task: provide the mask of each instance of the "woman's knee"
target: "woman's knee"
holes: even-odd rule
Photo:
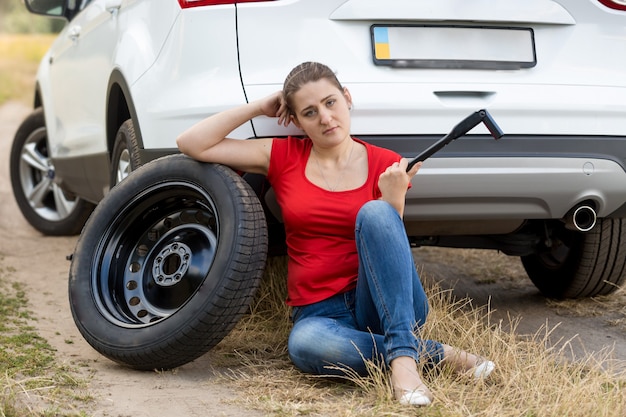
[[[326,323],[324,323],[325,319],[316,317],[300,319],[294,326],[289,336],[288,343],[288,352],[291,360],[297,368],[304,372],[316,374],[323,374],[323,372],[326,360],[329,355],[326,351],[329,346],[326,342]],[[321,339],[325,341],[324,344],[320,343]]]
[[[357,219],[362,218],[362,219],[381,218],[388,218],[390,214],[394,214],[399,217],[398,212],[387,202],[383,200],[371,200],[362,205],[358,213]]]
[[[371,200],[363,205],[360,209],[357,215],[356,226],[357,230],[363,230],[367,229],[376,231],[377,233],[387,231],[387,232],[396,231],[396,229],[400,229],[404,230],[404,226],[397,210],[387,202],[382,200]]]
[[[297,368],[304,372],[325,375],[345,375],[347,370],[361,374],[367,373],[364,359],[368,357],[359,352],[358,343],[351,341],[351,337],[345,334],[354,330],[345,329],[333,319],[317,317],[301,319],[294,326],[290,334],[288,342],[288,351],[290,359]]]

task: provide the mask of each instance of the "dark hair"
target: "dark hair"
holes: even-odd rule
[[[341,84],[338,80],[335,73],[327,66],[323,64],[315,62],[304,62],[291,70],[285,80],[283,88],[283,96],[290,114],[295,115],[293,107],[293,94],[297,92],[303,85],[309,82],[314,82],[322,79],[326,79],[336,86],[339,90],[343,91],[343,88]]]

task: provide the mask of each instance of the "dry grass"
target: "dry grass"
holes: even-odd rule
[[[32,103],[34,95],[35,75],[39,62],[54,39],[56,35],[42,35],[44,34],[30,35],[0,34],[0,105],[8,100],[18,100],[30,105]]]
[[[544,328],[528,338],[515,335],[516,323],[490,323],[490,310],[473,307],[468,299],[454,299],[449,291],[445,291],[433,283],[427,284],[432,313],[421,337],[440,340],[496,360],[498,368],[487,382],[475,383],[468,376],[456,375],[445,369],[427,374],[426,379],[436,398],[433,406],[417,410],[400,406],[394,403],[386,374],[372,365],[370,378],[360,378],[349,375],[344,379],[318,377],[305,375],[294,369],[287,356],[286,342],[289,332],[288,309],[283,302],[285,294],[285,267],[283,259],[272,259],[256,304],[251,313],[214,351],[232,371],[228,377],[229,384],[236,386],[243,394],[237,401],[272,416],[407,416],[412,415],[435,416],[585,416],[626,416],[626,375],[613,368],[606,369],[611,352],[605,351],[575,363],[567,360],[568,343],[561,344],[560,350],[554,350],[548,342],[552,329]]]

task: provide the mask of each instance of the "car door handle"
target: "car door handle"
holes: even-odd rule
[[[68,30],[67,34],[68,38],[74,42],[78,40],[80,36],[81,32],[81,27],[76,25],[77,26],[73,26]]]

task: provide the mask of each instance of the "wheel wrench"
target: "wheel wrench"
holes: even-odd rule
[[[452,141],[464,135],[481,122],[486,126],[492,136],[497,140],[503,136],[503,133],[492,117],[486,109],[481,109],[471,114],[459,123],[445,136],[420,153],[420,154],[410,161],[406,170],[408,172],[416,163],[424,161]]]

